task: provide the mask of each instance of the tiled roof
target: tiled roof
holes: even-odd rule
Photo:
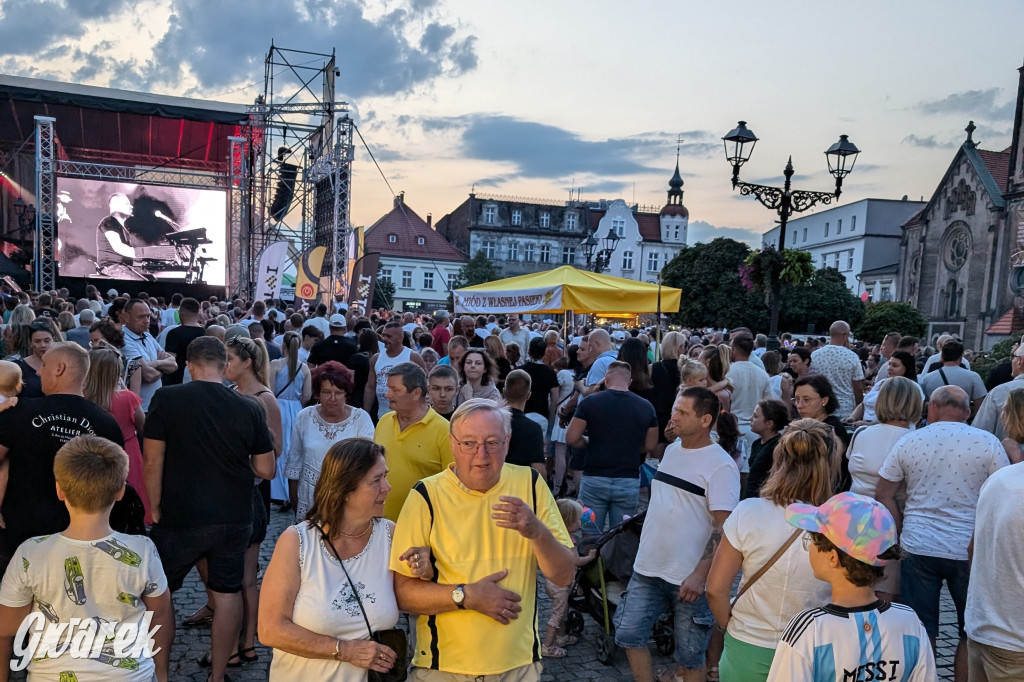
[[[1011,151],[1009,147],[1000,152],[978,149],[977,152],[985,164],[1002,193],[1006,191],[1010,170],[1010,155]]]
[[[654,242],[661,242],[661,232],[660,215],[652,213],[633,212],[633,216],[637,220],[639,233],[645,241]],[[599,223],[607,211],[600,209],[591,209],[590,214],[590,228],[591,232],[595,231],[599,228]]]
[[[1016,307],[1011,307],[1008,311],[989,327],[985,331],[985,335],[1015,336],[1024,332],[1024,315],[1022,315],[1020,309]]]
[[[414,211],[404,201],[404,193],[394,199],[394,208],[367,229],[365,239],[365,252],[378,252],[386,256],[466,262],[467,258],[435,231]],[[396,238],[393,243],[390,238],[392,234]],[[424,244],[417,243],[422,236]]]

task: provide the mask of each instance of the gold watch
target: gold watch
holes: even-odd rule
[[[466,607],[464,603],[465,599],[465,584],[459,584],[452,590],[452,599],[458,609],[464,610]]]

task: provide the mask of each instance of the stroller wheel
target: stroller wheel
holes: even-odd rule
[[[614,638],[610,635],[605,633],[600,633],[597,638],[597,660],[606,666],[611,664],[615,648]]]
[[[658,654],[664,656],[670,656],[675,650],[674,633],[671,620],[663,616],[656,621],[653,631],[653,637]]]
[[[574,609],[569,609],[566,618],[566,633],[572,635],[579,635],[583,633],[585,625],[583,615],[578,611]]]

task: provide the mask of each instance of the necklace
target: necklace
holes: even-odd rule
[[[364,536],[371,530],[373,523],[372,517],[365,530],[360,533],[356,534],[349,534],[345,533],[339,529],[338,534],[344,537],[351,538],[360,538]]]

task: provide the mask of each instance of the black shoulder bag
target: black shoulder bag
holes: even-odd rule
[[[390,671],[383,673],[368,669],[368,682],[403,682],[407,679],[408,665],[408,649],[407,634],[402,630],[398,628],[374,632],[370,624],[357,589],[344,566],[344,564],[329,538],[321,529],[321,533],[341,567],[356,599],[372,641],[390,648],[396,653],[396,661]]]

